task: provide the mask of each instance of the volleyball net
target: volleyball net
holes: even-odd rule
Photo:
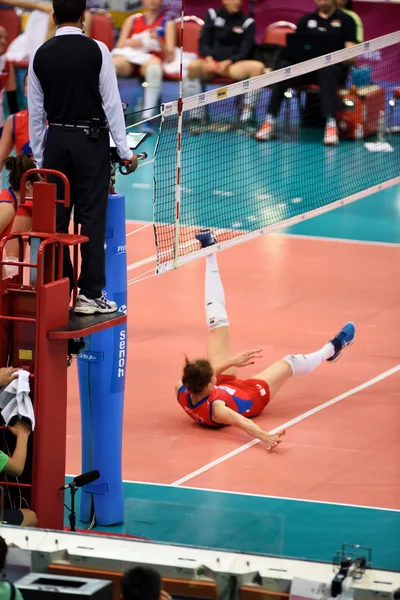
[[[356,46],[272,72],[253,79],[212,89],[201,94],[163,105],[160,133],[154,159],[154,209],[153,220],[157,257],[157,275],[206,254],[195,237],[200,228],[210,228],[216,236],[218,249],[249,240],[253,237],[280,229],[347,204],[400,182],[400,136],[395,134],[400,123],[400,100],[396,94],[400,86],[400,31]],[[323,144],[325,122],[318,83],[318,71],[340,67],[343,79],[338,90],[336,119],[340,141],[332,147]],[[279,85],[285,88],[278,116],[273,120],[273,139],[258,142],[257,133],[268,116],[272,90]]]

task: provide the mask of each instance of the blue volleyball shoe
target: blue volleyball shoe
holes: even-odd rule
[[[200,243],[203,249],[204,248],[205,248],[216,244],[216,240],[210,229],[201,229],[197,235],[196,233],[196,238]]]
[[[348,321],[343,327],[340,331],[331,341],[331,342],[334,347],[335,352],[333,356],[326,360],[330,362],[334,362],[338,360],[344,348],[353,344],[355,339],[356,331],[354,323]]]

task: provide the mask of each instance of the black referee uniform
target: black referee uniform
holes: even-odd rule
[[[115,142],[121,159],[131,161],[131,171],[135,169],[135,160],[126,140],[124,116],[115,73],[110,53],[104,44],[85,37],[81,27],[68,24],[59,27],[55,36],[40,47],[32,57],[29,68],[28,91],[29,123],[31,146],[38,167],[55,169],[65,174],[70,181],[71,191],[71,205],[75,207],[75,218],[81,225],[81,233],[90,239],[81,246],[82,264],[78,285],[80,290],[75,311],[87,314],[98,312],[112,312],[117,309],[116,304],[107,300],[103,295],[105,284],[105,255],[104,250],[107,203],[110,176],[109,129]],[[68,233],[71,210],[57,205],[57,232]],[[70,278],[72,290],[74,283],[69,248],[64,253],[64,275]],[[58,8],[64,0],[55,0],[54,5],[56,17]],[[46,118],[48,123],[48,133],[46,138]]]

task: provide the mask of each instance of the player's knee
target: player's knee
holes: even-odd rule
[[[21,526],[28,527],[37,527],[38,525],[38,520],[37,516],[34,511],[27,509],[21,509],[21,511],[23,515],[23,520],[21,524]]]
[[[206,304],[206,311],[207,323],[210,330],[215,329],[221,327],[225,327],[229,326],[229,322],[224,302],[218,301],[211,301]]]

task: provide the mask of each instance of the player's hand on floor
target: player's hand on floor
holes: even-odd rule
[[[276,448],[282,441],[281,437],[282,438],[285,434],[287,430],[283,430],[273,435],[265,433],[261,441],[263,441],[267,447],[267,449],[269,452]]]
[[[251,349],[242,352],[238,354],[234,357],[234,366],[239,367],[243,367],[248,366],[254,364],[255,360],[262,357],[262,349]]]

